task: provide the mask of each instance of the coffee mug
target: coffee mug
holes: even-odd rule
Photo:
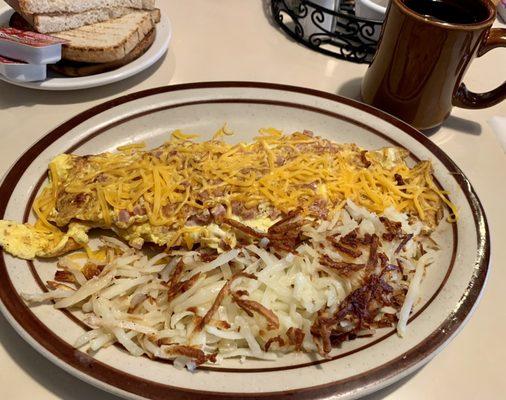
[[[506,99],[506,82],[488,93],[474,93],[468,90],[462,80],[471,61],[496,47],[506,47],[506,29],[490,29],[496,17],[495,5],[489,0],[391,0],[384,24],[378,49],[362,83],[362,97],[364,101],[392,114],[421,130],[437,127],[449,116],[453,106],[478,109],[492,106]],[[506,59],[500,70],[506,72]]]

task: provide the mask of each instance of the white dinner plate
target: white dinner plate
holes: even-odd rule
[[[161,20],[156,26],[156,37],[152,45],[142,56],[128,64],[115,70],[109,72],[83,77],[66,77],[56,73],[48,69],[48,77],[45,81],[35,82],[24,82],[11,80],[0,74],[0,80],[19,86],[29,88],[41,90],[59,91],[76,90],[102,86],[123,80],[139,73],[150,67],[164,55],[168,49],[172,34],[171,24],[168,16],[162,13]],[[0,14],[0,26],[7,25],[13,12],[11,9],[5,9]]]
[[[26,151],[6,175],[0,187],[0,219],[34,222],[31,207],[34,197],[46,180],[46,169],[49,161],[59,153],[70,152],[82,155],[114,150],[118,146],[142,140],[153,147],[167,140],[171,131],[177,129],[192,133],[199,132],[205,140],[226,122],[236,134],[227,141],[250,141],[262,127],[275,127],[287,133],[305,129],[338,142],[353,142],[367,149],[396,145],[410,150],[410,163],[423,159],[431,160],[437,181],[458,207],[461,216],[456,224],[444,223],[440,240],[442,251],[436,262],[427,269],[421,289],[421,299],[411,316],[406,337],[398,337],[393,328],[378,330],[374,336],[346,342],[326,359],[301,353],[286,355],[275,361],[249,360],[243,364],[238,360],[225,360],[221,365],[207,365],[195,373],[176,369],[170,363],[133,357],[119,347],[111,346],[98,352],[94,357],[73,348],[72,344],[87,328],[69,313],[56,310],[49,303],[28,308],[19,293],[40,293],[47,290],[43,283],[54,277],[55,260],[28,262],[0,252],[0,308],[14,328],[40,353],[74,375],[103,389],[131,399],[210,399],[229,398],[300,399],[317,398],[352,399],[372,392],[388,385],[419,368],[441,350],[459,331],[472,313],[485,284],[490,254],[489,232],[483,209],[470,183],[454,163],[431,141],[413,128],[387,114],[358,102],[315,90],[271,84],[239,82],[213,82],[160,87],[118,98],[83,112],[52,131]]]

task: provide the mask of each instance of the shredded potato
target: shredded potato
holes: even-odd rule
[[[239,232],[247,242],[241,247],[218,254],[201,247],[194,251],[175,250],[150,257],[116,239],[104,237],[101,249],[87,252],[106,254],[106,261],[83,283],[82,278],[90,261],[86,252],[72,254],[60,259],[60,277],[75,288],[62,291],[61,287],[43,295],[23,295],[28,302],[55,300],[55,307],[81,311],[90,330],[77,339],[75,346],[95,351],[117,342],[134,355],[175,360],[174,365],[192,370],[200,364],[238,357],[274,360],[283,354],[294,351],[317,352],[324,356],[328,355],[332,346],[356,337],[372,335],[377,328],[394,325],[397,320],[399,333],[405,335],[408,318],[419,296],[420,282],[425,268],[437,256],[437,250],[426,237],[423,223],[410,221],[407,215],[390,207],[378,215],[348,200],[341,210],[336,211],[328,220],[314,221],[297,215],[274,228],[273,233],[286,231],[287,240],[297,231],[298,242],[293,252],[274,249],[270,241]],[[82,266],[79,278],[62,272],[75,269],[80,262]]]

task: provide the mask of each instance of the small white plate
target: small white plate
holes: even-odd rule
[[[46,180],[46,168],[51,158],[60,153],[90,154],[111,151],[118,146],[144,140],[150,148],[164,143],[173,129],[201,133],[206,140],[226,121],[235,134],[229,141],[251,141],[261,127],[275,127],[287,133],[305,129],[341,143],[353,142],[364,148],[371,149],[395,145],[411,151],[410,162],[431,159],[436,179],[459,208],[460,218],[456,224],[445,223],[444,235],[439,238],[441,253],[436,262],[427,269],[421,288],[421,297],[410,320],[408,334],[401,340],[390,327],[380,330],[372,337],[346,342],[326,359],[298,353],[290,354],[271,362],[259,360],[225,360],[222,364],[205,366],[194,374],[176,369],[170,364],[142,357],[136,358],[116,346],[101,350],[93,357],[72,347],[76,339],[84,332],[85,326],[71,314],[56,310],[51,303],[28,308],[19,293],[42,293],[46,288],[44,282],[51,280],[56,269],[54,260],[28,262],[13,257],[0,250],[0,310],[24,339],[43,355],[70,373],[98,387],[129,399],[213,400],[239,398],[275,400],[331,399],[335,400],[354,399],[389,385],[419,368],[433,357],[458,333],[473,311],[482,291],[487,275],[490,252],[490,239],[484,211],[470,183],[454,163],[431,140],[400,120],[364,104],[315,90],[271,84],[240,82],[213,82],[167,86],[130,94],[94,107],[76,116],[48,134],[30,148],[9,171],[0,185],[0,219],[34,222],[31,208],[34,197]]]
[[[48,71],[48,77],[45,81],[35,82],[25,82],[10,80],[0,74],[0,80],[19,86],[40,90],[61,91],[84,89],[101,86],[123,80],[139,73],[148,68],[161,58],[168,49],[172,34],[171,24],[169,18],[162,14],[161,20],[156,27],[157,31],[155,41],[145,54],[132,62],[124,66],[113,71],[85,77],[67,77]],[[8,24],[13,11],[10,9],[0,12],[0,27]]]

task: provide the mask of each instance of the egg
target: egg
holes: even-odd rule
[[[244,234],[225,220],[234,220],[258,232],[252,236],[261,237],[282,217],[294,211],[303,210],[306,218],[325,219],[333,208],[341,207],[348,198],[374,212],[383,211],[387,206],[402,207],[407,212],[433,221],[442,205],[442,194],[435,190],[430,177],[432,170],[429,160],[421,162],[411,169],[405,163],[408,152],[400,147],[366,151],[354,144],[338,144],[305,132],[283,135],[277,131],[266,130],[252,142],[233,145],[220,140],[198,142],[180,132],[175,133],[170,141],[150,151],[138,145],[123,147],[114,152],[83,156],[64,154],[56,156],[49,164],[50,182],[35,199],[34,210],[41,220],[34,226],[1,220],[0,244],[5,250],[21,258],[51,257],[88,244],[88,230],[95,228],[111,230],[133,247],[140,249],[146,242],[169,248],[196,249],[198,245],[215,249],[219,252],[235,247]],[[430,195],[423,204],[414,200],[423,193]]]
[[[0,246],[9,253],[17,257],[24,259],[33,259],[36,257],[54,257],[82,247],[89,240],[87,232],[90,228],[85,225],[76,223],[70,224],[67,233],[58,233],[50,234],[37,229],[33,226],[28,224],[22,224],[7,220],[0,220]]]
[[[234,218],[243,224],[261,232],[267,232],[268,230],[275,222],[271,219],[267,217],[257,217],[259,218],[255,218],[247,220],[246,220],[239,218]]]
[[[0,244],[4,249],[4,250],[13,255],[25,259],[32,259],[39,255],[50,244],[46,236],[38,232],[32,227],[28,225],[20,224],[12,221],[2,220],[0,223]]]
[[[54,172],[56,172],[58,177],[65,178],[68,176],[68,172],[72,169],[72,156],[67,154],[61,154],[52,159],[50,165],[50,169],[53,168]]]

